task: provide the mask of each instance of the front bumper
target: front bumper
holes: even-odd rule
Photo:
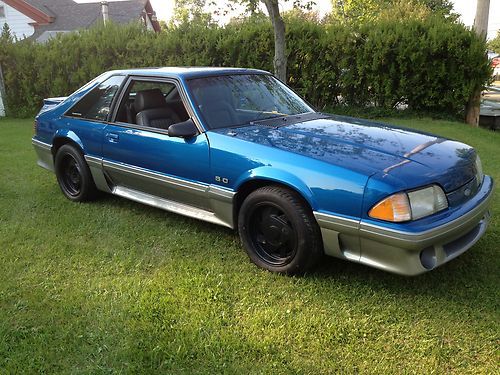
[[[484,233],[489,223],[490,215],[489,208],[493,193],[494,183],[490,176],[485,176],[482,184],[474,199],[475,205],[457,218],[440,224],[430,229],[419,231],[411,231],[399,230],[361,220],[356,221],[316,212],[315,215],[322,231],[325,252],[330,255],[354,261],[390,272],[411,276],[420,274],[433,269],[449,261],[463,253],[475,244]]]

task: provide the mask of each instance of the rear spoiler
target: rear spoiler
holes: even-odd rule
[[[39,113],[41,113],[53,108],[63,102],[68,97],[55,97],[51,98],[47,98],[43,100],[43,106],[40,111]]]

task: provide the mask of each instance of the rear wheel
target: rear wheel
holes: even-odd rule
[[[64,195],[69,199],[73,201],[87,201],[95,198],[97,191],[90,171],[81,152],[72,145],[67,144],[60,147],[56,154],[55,161],[55,170],[57,179],[60,187]]]
[[[249,195],[242,204],[239,214],[238,227],[241,240],[251,260],[260,267],[273,272],[292,274],[304,273],[312,268],[323,254],[320,230],[310,209],[296,192],[277,186],[267,186],[256,190]]]

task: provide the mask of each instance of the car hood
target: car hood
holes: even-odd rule
[[[442,185],[446,191],[454,190],[473,178],[475,173],[474,167],[475,153],[474,149],[465,144],[429,134],[370,121],[339,116],[334,116],[327,118],[319,118],[303,121],[291,121],[290,125],[283,125],[283,119],[276,119],[275,123],[267,121],[265,125],[257,124],[244,127],[216,130],[230,136],[313,158],[369,175],[379,173],[391,175],[403,181],[409,189],[410,188],[436,182]]]

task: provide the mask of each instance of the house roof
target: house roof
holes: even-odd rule
[[[35,21],[35,32],[31,37],[38,40],[42,35],[50,35],[59,32],[70,31],[87,28],[102,20],[102,8],[101,3],[77,3],[72,0],[3,0],[9,5],[15,8],[28,16]],[[154,12],[148,0],[128,0],[126,1],[108,1],[109,19],[114,22],[123,24],[138,20],[143,16],[145,11],[149,14]],[[152,20],[155,31],[159,31],[160,28],[158,22]]]
[[[22,13],[33,20],[38,24],[46,24],[50,23],[54,21],[54,15],[47,9],[41,5],[41,2],[35,1],[13,0],[3,0],[3,2]]]

